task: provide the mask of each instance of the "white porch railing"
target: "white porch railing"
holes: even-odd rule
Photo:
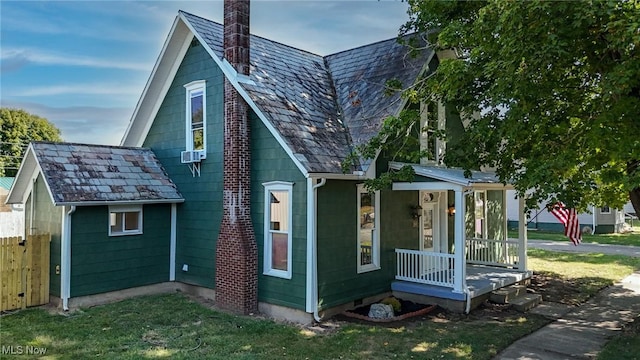
[[[397,264],[396,279],[401,280],[447,287],[455,288],[454,279],[454,255],[452,254],[403,249],[396,249]]]
[[[506,240],[508,241],[487,239],[469,238],[466,241],[466,262],[470,264],[486,265],[502,267],[518,267],[519,257],[519,242],[516,240]]]

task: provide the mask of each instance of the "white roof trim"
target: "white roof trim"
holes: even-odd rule
[[[142,146],[163,101],[193,38],[192,29],[187,27],[183,18],[179,14],[175,19],[173,24],[140,98],[137,104],[128,126],[122,139],[119,145],[126,146]]]
[[[107,205],[111,206],[120,205],[133,205],[156,204],[167,204],[182,203],[186,200],[182,199],[156,199],[154,200],[134,200],[104,201],[64,202],[58,202],[53,204],[56,206],[98,206]]]
[[[412,167],[416,175],[427,177],[464,187],[471,187],[475,189],[504,189],[509,190],[514,188],[511,184],[503,184],[496,180],[494,181],[486,181],[483,179],[472,179],[462,178],[458,176],[451,176],[443,171],[452,170],[461,170],[459,169],[431,167],[422,165],[412,164],[408,164],[397,162],[390,162],[389,165],[390,169],[398,170],[407,165]],[[483,174],[489,176],[495,176],[495,174],[486,172],[473,171],[474,175]],[[443,170],[442,172],[434,171],[432,170]]]
[[[24,204],[32,191],[33,185],[33,181],[37,178],[38,174],[42,174],[41,166],[33,148],[33,145],[30,143],[24,155],[18,172],[6,200],[6,204]],[[53,204],[54,201],[53,196],[47,180],[44,175],[42,177],[49,196]]]
[[[444,190],[461,191],[465,190],[465,187],[451,183],[447,182],[437,181],[432,182],[398,182],[392,184],[392,190],[426,190],[435,191]]]
[[[369,176],[363,175],[354,174],[326,173],[309,173],[307,177],[314,179],[323,178],[331,180],[357,180],[362,181],[373,178]]]
[[[229,82],[243,98],[252,109],[256,113],[263,123],[295,164],[304,176],[308,178],[308,173],[306,169],[296,157],[290,148],[279,133],[251,98],[245,89],[240,86],[240,82],[247,82],[246,76],[237,74],[237,72],[226,59],[221,59],[217,56],[200,35],[184,17],[184,16],[181,12],[179,16],[189,29],[194,36],[198,39],[205,49],[220,68]]]
[[[220,59],[213,51],[185,17],[183,13],[179,13],[176,18],[165,43],[139,101],[120,145],[127,146],[142,146],[160,107],[168,91],[182,60],[188,49],[191,39],[195,36],[222,71],[225,76],[256,114],[303,174],[308,178],[308,171],[295,156],[280,134],[273,126],[244,89],[240,86],[240,82],[249,84],[253,82],[244,75],[238,75],[235,69],[224,59]],[[166,61],[172,61],[170,69],[162,68]],[[158,89],[157,78],[164,79],[162,86]],[[176,43],[182,40],[182,45],[178,51],[175,50]],[[173,59],[164,59],[171,54]],[[183,33],[188,29],[188,34]]]

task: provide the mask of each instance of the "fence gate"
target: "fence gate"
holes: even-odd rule
[[[4,311],[23,308],[45,304],[49,302],[49,298],[50,234],[29,235],[24,242],[21,237],[14,237],[0,238],[0,311]]]

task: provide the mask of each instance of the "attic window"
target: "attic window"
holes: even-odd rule
[[[185,150],[190,151],[201,151],[206,153],[206,81],[200,80],[184,85],[186,92],[186,145]]]
[[[133,205],[129,206],[109,206],[109,236],[118,236],[142,234],[142,226],[143,222],[142,205]]]
[[[421,161],[422,164],[441,164],[443,160],[445,142],[438,137],[437,132],[445,129],[445,111],[444,107],[441,103],[434,101],[429,101],[425,103],[420,103],[421,124],[420,143],[420,149],[426,152],[425,156]]]

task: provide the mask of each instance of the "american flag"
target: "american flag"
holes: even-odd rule
[[[565,230],[565,234],[572,242],[576,246],[580,243],[582,238],[577,213],[575,209],[567,209],[562,202],[557,202],[556,204],[552,205],[549,211],[564,225]]]

